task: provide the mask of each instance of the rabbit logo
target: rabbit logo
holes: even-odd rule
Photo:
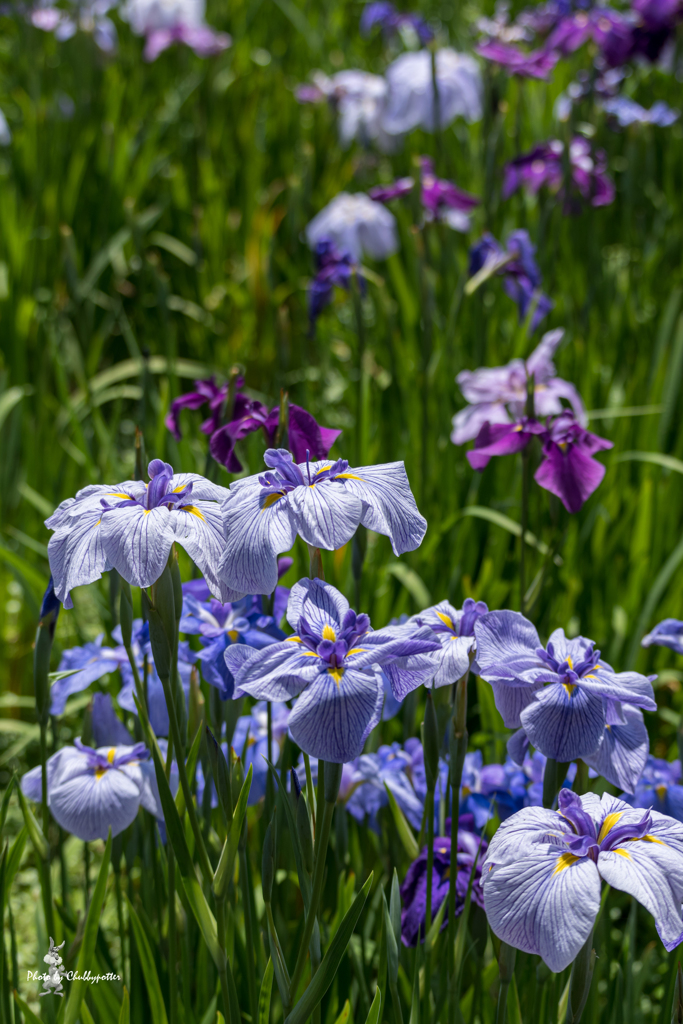
[[[66,972],[63,966],[63,962],[59,952],[65,944],[64,940],[59,946],[55,946],[54,941],[50,936],[50,949],[43,959],[48,966],[48,972],[43,978],[43,985],[44,991],[39,993],[41,997],[45,995],[52,994],[63,996],[62,978]]]

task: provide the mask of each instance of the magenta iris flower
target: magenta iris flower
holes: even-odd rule
[[[505,68],[509,73],[521,77],[547,80],[559,59],[559,55],[548,47],[526,52],[511,44],[495,40],[488,40],[475,47],[475,52],[484,58]]]
[[[481,202],[478,198],[464,191],[450,181],[436,177],[434,173],[433,162],[429,157],[424,156],[420,158],[421,172],[421,199],[425,221],[441,221],[458,231],[468,231],[470,227],[470,213]],[[387,186],[378,186],[371,189],[369,193],[373,199],[385,203],[393,199],[408,196],[414,188],[414,178],[404,177]]]
[[[106,839],[110,827],[114,837],[131,824],[141,806],[160,820],[164,820],[158,793],[154,768],[144,745],[102,747],[96,750],[87,746],[77,739],[74,746],[63,747],[47,760],[47,794],[48,806],[55,820],[66,831],[87,842],[96,839]],[[25,774],[21,780],[22,792],[35,803],[41,800],[42,768],[38,766]]]
[[[648,677],[632,671],[617,673],[602,660],[592,641],[583,637],[567,638],[562,629],[555,630],[544,648],[532,623],[519,613],[504,610],[489,613],[477,620],[474,627],[477,649],[477,673],[492,686],[495,701],[507,728],[523,728],[531,744],[547,756],[561,762],[592,758],[603,743],[606,725],[627,724],[620,705],[627,704],[650,711],[656,711],[652,683]]]
[[[597,452],[612,448],[613,443],[586,430],[578,423],[571,412],[566,410],[553,421],[543,436],[543,460],[533,477],[539,485],[559,497],[567,510],[572,513],[577,512],[600,484],[605,474],[605,467],[593,457]]]
[[[516,230],[509,235],[505,248],[488,232],[470,249],[469,270],[470,279],[487,268],[493,273],[503,277],[503,286],[507,294],[517,303],[520,322],[524,321],[533,303],[533,311],[530,328],[534,331],[555,305],[550,298],[541,291],[541,273],[535,258],[536,248],[532,243],[527,230]]]
[[[535,195],[543,185],[561,194],[565,201],[565,208],[568,212],[572,209],[573,195],[565,196],[563,191],[564,175],[563,161],[564,145],[560,140],[551,140],[535,147],[529,152],[518,157],[505,166],[502,195],[505,200],[522,186]],[[569,161],[572,185],[576,193],[595,207],[612,204],[615,194],[614,185],[607,172],[606,153],[602,150],[594,150],[588,139],[578,136],[572,140],[569,150]]]
[[[437,837],[433,842],[433,851],[431,920],[435,918],[441,906],[448,896],[451,872],[456,870],[456,916],[463,910],[472,871],[476,862],[471,899],[474,904],[483,907],[484,901],[481,885],[482,864],[488,847],[486,840],[465,829],[462,818],[458,827],[456,864],[452,864],[452,848],[450,835]],[[400,890],[403,907],[401,917],[401,935],[403,944],[410,947],[424,941],[427,899],[427,848],[425,847],[409,868]],[[442,930],[448,925],[447,910],[443,919]]]
[[[633,896],[653,915],[661,940],[668,951],[677,947],[683,936],[683,825],[656,811],[636,809],[607,793],[600,798],[591,792],[580,797],[565,788],[559,793],[559,811],[525,807],[502,824],[492,839],[482,873],[484,904],[490,927],[500,939],[525,952],[539,955],[553,972],[563,971],[576,957],[592,931],[600,907],[602,882]]]

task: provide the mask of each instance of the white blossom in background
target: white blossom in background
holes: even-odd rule
[[[365,255],[375,259],[383,259],[398,251],[398,241],[395,217],[382,203],[375,201],[364,193],[353,194],[341,192],[317,214],[306,228],[306,240],[313,250],[322,239],[331,239],[340,251],[347,251],[358,262]]]
[[[133,32],[146,38],[144,55],[146,60],[153,61],[166,49],[176,42],[189,46],[200,57],[213,56],[231,45],[231,36],[216,31],[205,23],[205,0],[126,0],[121,10],[121,15],[130,25]]]
[[[340,143],[347,148],[356,139],[362,144],[375,143],[381,151],[387,152],[395,150],[400,141],[396,136],[390,136],[382,129],[382,119],[386,105],[388,86],[384,77],[356,69],[347,69],[330,76],[321,71],[315,71],[312,76],[312,84],[305,84],[297,88],[296,95],[300,102],[316,103],[326,101],[337,111]]]
[[[431,52],[427,50],[403,53],[388,68],[385,75],[389,90],[382,125],[383,130],[391,135],[403,134],[419,127],[432,132],[435,126],[434,89]],[[472,55],[458,53],[449,47],[437,51],[435,56],[436,78],[439,100],[439,127],[446,128],[459,116],[472,123],[481,119],[483,88],[479,65]]]

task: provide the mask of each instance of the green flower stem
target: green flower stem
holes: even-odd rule
[[[364,369],[366,345],[366,336],[363,318],[361,291],[357,273],[355,270],[351,275],[351,289],[358,341],[358,372],[356,422],[356,464],[360,465],[363,461],[365,434],[365,403],[367,383],[367,375]]]
[[[543,806],[549,809],[553,807],[560,788],[565,778],[568,767],[568,763],[562,763],[550,758],[547,758],[543,778]]]
[[[570,979],[567,1006],[566,1024],[579,1024],[589,993],[596,958],[596,954],[593,945],[593,929],[577,956],[573,964]]]
[[[121,974],[124,986],[129,989],[130,987],[126,969],[126,942],[125,944],[126,933],[123,916],[123,906],[121,884],[121,874],[120,867],[114,872],[117,915],[120,943]]]
[[[434,815],[435,789],[433,784],[428,787],[425,806],[426,822],[427,852],[426,901],[425,916],[425,952],[424,975],[424,1020],[429,1021],[431,1016],[430,1009],[431,979],[431,956],[426,944],[426,937],[431,929],[432,919],[432,888],[434,833]]]
[[[499,968],[500,986],[496,1013],[495,1024],[505,1024],[506,1018],[508,990],[513,977],[516,955],[516,949],[501,941],[499,957]]]
[[[239,877],[242,890],[247,968],[247,977],[250,1012],[253,1021],[257,1020],[258,1012],[258,1002],[256,986],[255,939],[252,916],[251,895],[251,889],[247,858],[246,841],[247,829],[245,820],[244,837],[239,850]]]
[[[467,691],[469,675],[469,669],[456,685],[450,744],[451,824],[451,870],[449,878],[448,905],[448,941],[450,981],[448,991],[448,1024],[456,1024],[458,1017],[458,1003],[456,989],[456,892],[457,870],[453,870],[457,862],[457,849],[459,818],[459,799],[463,765],[468,743],[468,734],[466,726],[467,712]]]
[[[326,856],[336,802],[336,792],[333,799],[328,799],[332,795],[331,788],[324,783],[324,773],[340,769],[341,765],[327,765],[322,760],[318,762],[319,785],[319,793],[323,782],[322,790],[325,795],[322,818],[318,807],[319,831],[317,832],[314,853],[314,866],[311,899],[297,958],[290,985],[290,1004],[294,1001],[299,983],[303,972],[316,919],[322,891]],[[336,790],[338,791],[342,771],[336,771]]]
[[[177,943],[176,910],[175,856],[170,841],[167,846],[169,923],[168,930],[168,960],[169,982],[169,1024],[177,1024],[177,1007],[178,1001],[177,978]]]

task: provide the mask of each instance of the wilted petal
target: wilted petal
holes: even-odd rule
[[[383,700],[383,689],[379,673],[347,668],[343,670],[321,672],[316,679],[299,697],[292,711],[289,721],[290,734],[303,751],[314,757],[336,763],[348,762],[361,754],[367,736],[380,720]]]
[[[556,683],[547,686],[536,693],[534,701],[520,714],[520,721],[532,745],[549,757],[561,762],[567,762],[593,755],[601,740],[605,725],[605,713],[602,698],[589,692],[587,688],[581,684],[574,686]]]

